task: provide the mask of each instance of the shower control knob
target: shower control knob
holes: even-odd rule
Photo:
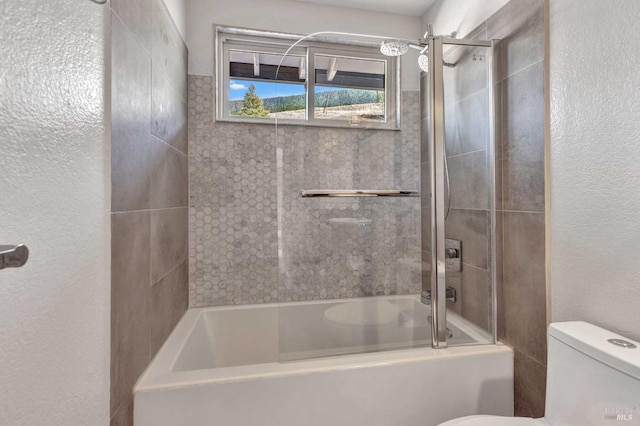
[[[454,248],[447,248],[445,254],[446,254],[446,258],[451,259],[456,259],[460,257],[460,251]]]

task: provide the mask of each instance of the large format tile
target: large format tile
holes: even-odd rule
[[[155,355],[180,319],[188,307],[188,260],[186,260],[178,266],[159,281],[153,285],[151,289],[150,310],[150,323],[152,324],[150,336],[150,344],[149,348],[151,358]]]
[[[487,48],[481,47],[458,47],[450,50],[445,56],[445,61],[456,66],[452,68],[448,67],[444,67],[444,87],[445,105],[449,105],[460,101],[486,88],[488,67],[486,59],[487,57]],[[465,38],[470,38],[486,40],[486,30],[483,26]]]
[[[150,163],[152,174],[150,197],[150,204],[152,209],[174,207],[186,207],[188,204],[188,159],[186,155],[169,146],[164,142],[150,135],[152,142],[152,153]]]
[[[457,111],[458,126],[460,127],[461,149],[461,153],[465,153],[487,149],[489,137],[489,121],[490,123],[488,90],[484,89],[468,97],[457,104]]]
[[[503,283],[502,290],[505,325],[505,342],[542,363],[546,358],[546,329],[547,325],[546,314],[545,249],[545,214],[535,213],[503,212]]]
[[[188,257],[188,208],[170,208],[172,209],[155,210],[151,212],[151,278],[152,282],[156,282],[181,263]]]
[[[464,318],[470,321],[488,331],[491,330],[491,324],[490,275],[487,270],[476,268],[470,265],[464,264],[461,272],[447,272],[446,279],[447,285],[457,289],[457,301],[453,302],[447,301],[448,308],[459,314]]]
[[[150,208],[150,193],[154,171],[151,166],[152,157],[154,149],[154,142],[149,134],[112,137],[112,211],[117,212],[141,210]]]
[[[184,102],[187,102],[187,62],[188,52],[180,34],[162,0],[152,0],[152,22],[151,53],[154,62],[158,64],[168,77],[169,81]]]
[[[448,165],[450,184],[451,208],[466,209],[488,209],[489,205],[489,187],[487,167],[487,155],[486,151],[479,151],[448,158]]]
[[[148,163],[150,154],[149,125],[151,61],[143,48],[117,16],[113,15],[112,20],[112,187],[112,211],[124,211],[145,209],[149,207],[150,172]]]
[[[504,140],[503,155],[503,209],[508,210],[533,211],[544,212],[544,124],[545,116],[543,62],[539,63],[511,77],[502,83],[502,91],[504,112],[503,121],[503,136]]]
[[[539,362],[516,350],[514,352],[514,408],[515,416],[540,418],[544,416],[545,412],[546,370],[546,363]]]
[[[445,68],[445,73],[451,72],[453,83],[450,91],[445,91],[445,97],[455,102],[458,102],[486,88],[487,86],[487,75],[486,48],[474,48],[466,47],[460,49],[461,54],[455,61],[456,67],[452,69],[450,68]]]
[[[150,227],[149,212],[129,212],[112,214],[111,272],[112,276],[111,299],[111,410],[112,415],[124,400],[131,397],[133,385],[149,362],[148,345],[149,324],[148,319],[148,303],[150,292],[149,261]]]
[[[488,269],[490,233],[490,219],[489,212],[485,210],[465,210],[451,209],[445,224],[445,237],[462,241],[462,256],[463,262],[484,269]]]
[[[505,78],[543,59],[544,55],[544,0],[511,0],[487,20],[487,30],[489,39],[499,39],[498,52],[501,78]]]
[[[476,93],[447,108],[445,112],[446,133],[447,145],[447,155],[452,156],[487,149],[487,145],[489,140],[489,128],[488,124],[490,121],[487,88]]]
[[[457,116],[457,103],[453,103],[446,106],[444,110],[445,120],[445,147],[447,156],[458,155],[462,153],[461,144],[461,139],[460,130],[463,125],[459,120]]]
[[[186,154],[187,152],[187,106],[180,95],[172,86],[158,64],[154,63],[152,69],[152,91],[151,114],[151,133]]]
[[[152,0],[111,0],[112,9],[122,20],[135,36],[145,49],[149,52],[151,51],[151,16],[150,12],[152,5]]]

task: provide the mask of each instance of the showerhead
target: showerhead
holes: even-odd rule
[[[412,48],[420,51],[418,58],[418,64],[421,70],[425,72],[429,72],[429,66],[428,45],[419,43],[415,44],[411,42],[395,39],[388,39],[381,42],[380,51],[385,56],[397,57],[405,54]],[[443,66],[454,68],[455,64],[443,62]]]
[[[421,70],[425,72],[429,72],[429,58],[427,54],[420,54],[418,58],[418,64]]]
[[[398,40],[385,40],[381,42],[380,49],[381,53],[387,56],[400,56],[406,53],[409,48],[409,44],[405,42]]]

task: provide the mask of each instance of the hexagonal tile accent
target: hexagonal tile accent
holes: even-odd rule
[[[419,189],[419,92],[402,92],[402,130],[398,131],[290,126],[280,126],[277,135],[273,125],[214,122],[213,117],[213,77],[190,75],[189,80],[190,223],[190,305],[198,306],[279,302],[391,294],[420,293],[420,198],[302,199],[299,191],[306,189]]]

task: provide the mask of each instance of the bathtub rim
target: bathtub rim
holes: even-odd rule
[[[428,346],[415,348],[395,349],[374,352],[347,354],[282,362],[267,363],[225,367],[219,367],[173,372],[173,368],[189,337],[202,315],[209,311],[217,311],[282,307],[289,305],[303,305],[342,302],[353,302],[371,300],[372,296],[363,298],[328,299],[309,301],[261,304],[202,307],[188,309],[136,383],[133,389],[134,393],[231,383],[268,379],[298,375],[319,374],[327,372],[419,362],[435,359],[490,355],[500,353],[509,353],[514,356],[511,348],[499,342],[493,343],[481,343],[438,349]],[[393,296],[376,296],[389,300],[406,298],[419,299],[419,295],[397,295]],[[452,312],[452,319],[458,315]],[[463,324],[462,329],[467,332],[466,328]]]

